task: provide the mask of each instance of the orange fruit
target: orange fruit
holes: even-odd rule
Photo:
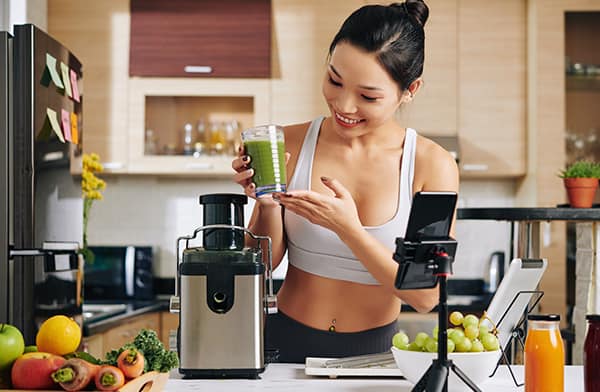
[[[36,343],[38,351],[50,353],[58,355],[64,355],[76,351],[80,344],[82,332],[80,327],[74,320],[63,315],[58,315],[49,318],[42,323],[36,337]]]

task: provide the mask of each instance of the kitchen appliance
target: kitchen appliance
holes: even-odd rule
[[[505,253],[502,251],[496,251],[491,254],[486,270],[484,272],[484,292],[489,293],[495,293],[500,283],[504,276],[505,262]]]
[[[81,291],[82,267],[76,254],[81,232],[82,203],[79,183],[70,174],[71,159],[81,153],[82,97],[79,86],[82,76],[82,66],[78,59],[57,41],[31,24],[13,26],[14,36],[6,32],[0,32],[0,178],[4,190],[0,199],[0,281],[0,322],[8,322],[20,328],[28,344],[34,344],[37,324],[53,314],[66,314],[81,323]]]
[[[272,285],[271,242],[270,237],[256,236],[243,227],[244,221],[243,209],[247,201],[246,195],[230,194],[209,194],[200,197],[200,203],[203,207],[203,227],[197,228],[191,236],[180,237],[177,242],[177,271],[176,294],[171,300],[171,312],[179,312],[179,325],[177,346],[180,362],[179,372],[188,378],[206,378],[231,377],[256,378],[265,369],[264,350],[264,330],[265,312],[276,312],[276,304]],[[258,242],[255,248],[244,247],[245,233]],[[190,247],[190,241],[195,239],[202,232],[202,247]],[[263,262],[263,251],[265,244],[267,249],[268,273],[265,280],[265,266]],[[180,264],[180,245],[185,242]]]
[[[88,246],[94,255],[94,262],[85,264],[84,296],[86,303],[89,299],[93,301],[130,300],[148,300],[154,298],[153,281],[153,252],[151,246]]]

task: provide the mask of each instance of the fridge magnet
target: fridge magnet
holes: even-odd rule
[[[64,89],[64,86],[58,73],[56,69],[56,60],[53,56],[46,52],[46,66],[43,74],[41,83],[48,88],[51,80],[60,90]]]
[[[65,64],[62,61],[60,64],[63,83],[64,83],[64,87],[65,91],[68,96],[68,97],[72,97],[72,92],[70,82],[69,67]]]
[[[69,112],[63,109],[61,109],[62,131],[63,129],[64,138],[66,141],[71,142],[72,140],[71,136],[71,132],[70,113]]]
[[[79,92],[77,79],[77,75],[75,71],[71,69],[70,72],[70,82],[72,89],[72,97],[76,102],[80,102],[80,96]]]
[[[71,138],[71,142],[74,144],[78,144],[79,143],[79,139],[78,134],[79,133],[78,128],[78,119],[77,114],[73,113],[70,113]]]

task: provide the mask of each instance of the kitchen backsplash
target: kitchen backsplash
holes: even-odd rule
[[[156,247],[155,264],[155,272],[158,276],[166,277],[175,276],[175,248],[176,240],[179,236],[188,234],[202,224],[202,212],[198,202],[198,195],[206,193],[228,192],[240,193],[241,188],[229,180],[173,179],[140,176],[142,177],[108,177],[104,200],[95,203],[92,209],[88,231],[90,244],[124,244],[151,245]],[[456,278],[481,278],[491,253],[498,250],[508,252],[510,234],[508,224],[503,222],[487,221],[458,221],[456,227],[456,235],[459,242],[459,247],[454,268]],[[462,181],[459,202],[459,207],[513,207],[515,190],[513,181]],[[250,217],[253,203],[251,199],[245,210],[246,221]],[[286,266],[282,266],[277,275],[281,276]]]

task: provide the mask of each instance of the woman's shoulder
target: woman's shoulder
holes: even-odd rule
[[[302,144],[304,140],[306,134],[310,126],[314,120],[305,122],[293,124],[284,126],[284,131],[286,146],[292,147],[293,146],[299,148]]]
[[[422,135],[417,135],[416,149],[415,154],[415,176],[420,178],[422,183],[434,183],[450,181],[458,183],[458,167],[454,158],[448,151],[432,140]]]

